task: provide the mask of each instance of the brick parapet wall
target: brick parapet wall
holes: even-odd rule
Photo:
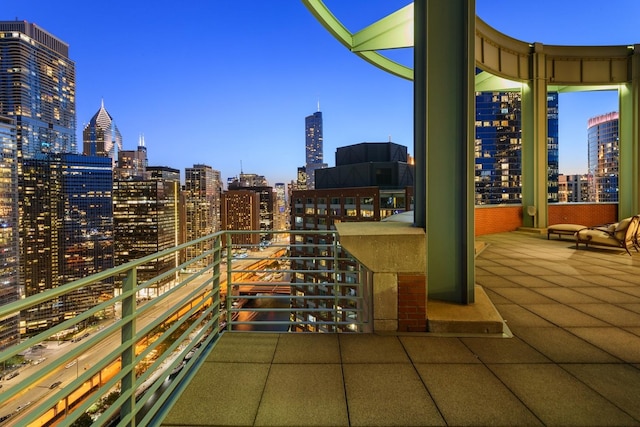
[[[618,203],[561,203],[548,205],[548,225],[563,223],[573,223],[591,226],[617,222],[618,208]],[[523,226],[522,205],[512,206],[484,206],[475,208],[475,236],[510,231],[514,231]]]
[[[516,230],[523,225],[522,208],[520,204],[515,206],[509,206],[481,207],[475,208],[475,236]]]
[[[427,328],[426,315],[426,303],[427,299],[426,290],[426,279],[424,275],[414,274],[398,274],[397,278],[398,290],[398,332],[426,332]]]
[[[617,222],[618,208],[618,204],[612,203],[599,203],[579,204],[557,204],[549,205],[548,212],[548,221],[549,225],[564,223],[580,224],[587,226],[592,226],[610,223]]]

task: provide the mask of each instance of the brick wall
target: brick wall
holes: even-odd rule
[[[548,224],[551,225],[562,223],[568,223],[579,224],[587,226],[591,226],[617,222],[618,208],[618,204],[614,203],[592,203],[588,204],[550,204],[548,210]]]
[[[569,223],[581,224],[587,226],[591,226],[615,222],[617,221],[618,209],[618,203],[562,203],[562,204],[548,204],[548,224]],[[522,212],[522,205],[514,206],[484,206],[475,208],[475,236],[516,230],[523,225]]]
[[[475,236],[510,231],[514,231],[523,225],[522,214],[522,205],[508,206],[482,207],[475,208]]]
[[[397,280],[398,282],[398,332],[426,332],[427,328],[426,319],[426,287],[424,275],[416,275],[398,274]]]

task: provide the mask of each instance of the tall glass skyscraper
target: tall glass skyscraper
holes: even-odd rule
[[[611,113],[600,115],[589,119],[587,132],[588,138],[588,170],[589,174],[592,178],[592,184],[589,189],[589,195],[590,201],[597,202],[618,202],[618,196],[619,136],[619,117],[618,112],[611,112]]]
[[[36,25],[25,21],[0,21],[0,114],[16,119],[16,125],[18,158],[29,158],[39,153],[75,153],[77,149],[76,141],[75,64],[68,57],[68,45]]]
[[[199,238],[220,230],[220,218],[222,186],[220,172],[207,165],[201,164],[196,164],[191,168],[185,168],[184,209],[183,233],[185,242]],[[190,259],[212,249],[211,241],[188,247],[185,254],[185,259]],[[208,256],[195,267],[208,265],[211,260]]]
[[[8,304],[19,299],[18,264],[19,246],[18,223],[18,201],[16,133],[13,120],[7,117],[0,116],[0,305]],[[19,343],[19,318],[16,314],[0,319],[0,350],[15,344]]]
[[[25,296],[30,296],[95,273],[113,267],[113,234],[112,175],[111,160],[105,157],[85,156],[74,154],[39,154],[23,162],[23,178],[24,188],[22,214],[20,265]],[[113,284],[106,282],[84,288],[55,300],[44,303],[36,309],[21,313],[21,326],[26,334],[50,327],[95,305],[102,299],[113,296]]]
[[[475,177],[475,205],[490,204],[520,204],[522,199],[521,118],[521,92],[477,92],[476,100]],[[558,179],[559,163],[558,140],[558,93],[549,93],[547,100],[548,134],[548,201],[558,202]]]
[[[97,156],[108,157],[112,159],[112,163],[114,167],[118,159],[118,152],[123,149],[122,137],[119,130],[111,116],[104,107],[104,101],[102,101],[100,109],[97,111],[83,130],[83,154],[89,156]]]
[[[307,189],[315,189],[315,170],[328,166],[323,161],[323,123],[322,112],[318,111],[305,118],[305,153],[306,161],[305,165],[307,177]]]
[[[176,229],[178,222],[177,200],[180,176],[178,170],[166,168],[155,168],[148,172],[149,178],[131,176],[126,179],[115,180],[113,189],[115,262],[119,265],[178,245],[178,234]],[[138,268],[137,280],[141,283],[159,276],[178,265],[175,254],[169,254],[152,261]],[[176,277],[167,276],[145,288],[146,296],[155,297],[163,293],[163,288]]]

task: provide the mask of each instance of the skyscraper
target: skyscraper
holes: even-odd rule
[[[407,147],[390,142],[380,143],[362,143],[338,148],[336,152],[336,166],[317,171],[316,189],[294,190],[291,195],[290,244],[292,278],[292,292],[299,296],[308,296],[308,299],[296,299],[291,302],[291,320],[301,323],[291,327],[295,331],[350,331],[350,326],[330,327],[332,321],[354,322],[345,311],[338,310],[334,313],[316,312],[317,308],[327,309],[334,303],[343,307],[355,308],[357,304],[351,297],[357,291],[348,284],[357,282],[356,277],[358,268],[354,262],[348,261],[340,253],[332,254],[333,236],[321,232],[298,234],[296,230],[333,230],[338,222],[354,222],[379,221],[391,215],[412,209],[413,167],[408,161]],[[317,262],[321,263],[322,269],[310,268]],[[341,282],[341,286],[332,286],[327,284]],[[330,296],[340,303],[328,300],[325,296]],[[333,275],[334,271],[341,271],[340,275]]]
[[[593,180],[589,190],[590,194],[590,201],[597,202],[618,202],[618,177],[619,155],[619,117],[618,112],[611,112],[606,114],[600,115],[589,119],[587,132],[588,136],[588,173],[592,176]]]
[[[176,246],[178,242],[177,226],[178,222],[177,200],[179,181],[179,171],[168,168],[153,168],[148,178],[130,176],[126,179],[114,180],[114,190],[113,188],[115,261],[119,265]],[[137,280],[141,283],[160,276],[178,265],[175,254],[161,257],[138,268]],[[155,297],[161,294],[165,285],[172,281],[175,277],[167,276],[145,288],[146,296]]]
[[[475,204],[518,204],[522,202],[521,113],[521,105],[522,97],[520,92],[477,92],[476,97],[475,177]],[[549,201],[558,202],[558,173],[559,169],[558,138],[558,94],[554,92],[547,95],[548,143],[547,147],[548,157],[548,193]]]
[[[18,198],[16,132],[13,120],[7,117],[0,116],[0,306],[19,299],[18,267],[19,255],[18,217]],[[19,342],[18,315],[13,315],[0,319],[0,350]]]
[[[222,186],[220,172],[207,165],[201,164],[196,164],[191,168],[185,168],[185,182],[183,194],[184,201],[183,210],[184,208],[183,233],[185,241],[194,240],[220,230],[220,209]],[[186,248],[185,259],[191,259],[211,249],[211,240]],[[208,256],[195,267],[202,267],[209,264],[211,260]]]
[[[29,158],[38,153],[75,153],[77,149],[76,142],[75,65],[68,55],[68,45],[36,25],[25,21],[0,21],[0,91],[0,115],[8,116],[15,119],[17,139],[18,158]]]
[[[83,154],[89,156],[111,157],[114,168],[118,159],[118,151],[123,149],[122,137],[119,130],[111,116],[104,107],[104,101],[102,101],[99,109],[84,128],[83,133]]]
[[[274,217],[275,197],[273,189],[268,183],[264,176],[253,174],[247,174],[241,173],[240,178],[229,182],[227,194],[237,190],[247,190],[256,193],[259,199],[259,203],[258,210],[245,210],[239,207],[239,203],[223,203],[223,215],[228,217],[223,221],[226,224],[225,229],[251,229],[247,227],[253,223],[253,219],[238,219],[242,216],[250,214],[258,217],[258,228],[252,228],[252,229],[266,231],[259,236],[258,241],[271,240],[272,235],[265,232],[273,229],[274,225]],[[226,210],[231,208],[237,210],[236,212]],[[237,219],[231,221],[232,217]]]
[[[140,136],[139,144],[136,150],[118,150],[118,157],[117,166],[114,172],[114,177],[117,179],[125,180],[133,177],[146,178],[146,171],[148,162],[147,157],[147,151],[143,136]]]
[[[323,125],[322,112],[320,112],[318,107],[318,111],[305,118],[305,151],[306,163],[305,165],[307,177],[307,189],[311,189],[315,188],[315,170],[328,166],[323,161]]]
[[[111,160],[105,157],[85,156],[74,154],[40,154],[23,162],[23,180],[24,186],[21,234],[20,271],[25,296],[30,296],[61,285],[113,267],[113,234],[112,175]],[[113,296],[113,284],[107,282],[83,288],[69,295],[44,303],[35,310],[21,313],[21,326],[26,334],[50,327],[95,305],[103,298]]]

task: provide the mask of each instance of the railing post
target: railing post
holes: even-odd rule
[[[227,286],[225,306],[226,308],[227,320],[226,329],[230,332],[232,329],[231,325],[232,319],[232,315],[230,302],[233,300],[230,298],[232,290],[232,243],[231,234],[228,230],[225,234],[226,239],[227,257]]]
[[[337,234],[334,230],[333,235],[333,249],[334,259],[333,263],[334,277],[334,302],[333,306],[334,310],[334,332],[338,330],[337,324],[338,318],[338,312],[337,308],[339,304],[339,290],[340,288],[338,278],[340,273],[339,264],[339,247]]]
[[[222,255],[221,252],[222,248],[221,239],[219,236],[215,238],[213,246],[214,248],[213,262],[212,275],[212,290],[211,299],[212,297],[211,305],[214,307],[217,301],[218,305],[218,321],[214,322],[214,326],[215,332],[219,332],[219,317],[220,309],[219,305],[220,301],[220,267]],[[218,291],[213,291],[218,288]]]
[[[129,396],[121,408],[121,419],[125,419],[130,418],[128,425],[135,426],[135,377],[135,335],[136,331],[135,324],[136,296],[135,290],[137,278],[137,269],[133,266],[127,273],[122,285],[122,290],[125,297],[122,301],[122,315],[121,342],[126,345],[121,355],[121,370],[126,373],[122,379],[121,384],[121,394],[129,393]]]

